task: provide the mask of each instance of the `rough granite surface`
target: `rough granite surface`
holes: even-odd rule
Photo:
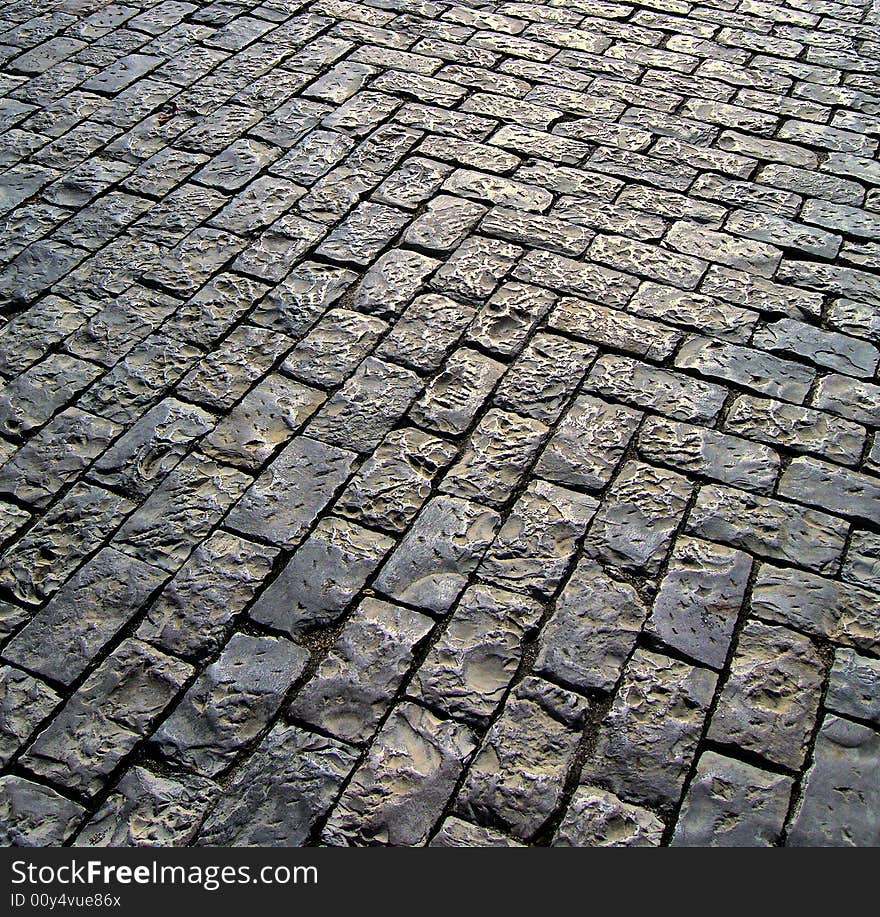
[[[880,846],[880,0],[124,0],[0,0],[0,842],[7,845]]]

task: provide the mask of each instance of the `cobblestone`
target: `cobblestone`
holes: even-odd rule
[[[253,1],[41,0],[0,7],[0,844],[27,845],[756,846],[877,844],[880,616],[880,165],[880,15],[873,0],[747,0],[513,3],[476,0]]]

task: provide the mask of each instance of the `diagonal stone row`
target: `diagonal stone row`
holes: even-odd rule
[[[0,6],[0,840],[13,845],[875,845],[880,843],[880,297],[880,9],[864,0],[549,0],[535,3],[446,0],[214,0],[13,0]]]

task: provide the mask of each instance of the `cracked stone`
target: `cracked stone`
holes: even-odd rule
[[[224,641],[229,624],[245,607],[271,572],[273,563],[278,553],[276,549],[252,543],[233,534],[220,531],[212,535],[198,547],[149,607],[144,620],[136,632],[138,637],[168,652],[188,658],[203,659],[220,648]]]
[[[789,829],[786,846],[874,846],[880,843],[880,826],[876,817],[880,800],[875,776],[880,758],[880,734],[866,727],[829,714],[825,717],[816,742],[813,763],[806,775],[802,798]]]
[[[553,839],[553,847],[658,847],[664,830],[663,822],[648,810],[622,802],[613,794],[596,787],[582,786],[577,788]]]
[[[76,836],[74,847],[170,847],[185,846],[193,837],[201,819],[213,801],[218,789],[211,781],[192,775],[170,777],[154,773],[140,766],[134,766],[124,774],[107,799]]]
[[[577,689],[611,691],[617,682],[648,614],[648,609],[634,588],[626,583],[613,580],[592,560],[584,558],[578,565],[558,599],[554,610],[541,635],[534,671]]]
[[[447,612],[464,588],[470,574],[474,572],[487,548],[493,539],[501,519],[496,512],[480,505],[453,496],[437,496],[427,503],[386,563],[375,582],[375,588],[394,599],[440,614]]]
[[[563,577],[577,546],[598,506],[594,499],[539,479],[530,483],[511,511],[485,556],[479,570],[480,577],[501,586],[530,594],[549,596]]]
[[[456,802],[455,812],[480,822],[487,821],[503,828],[519,838],[527,841],[540,830],[558,804],[564,779],[576,751],[580,737],[574,723],[562,721],[549,704],[541,703],[541,684],[538,678],[528,678],[517,687],[507,702],[500,718],[492,725],[472,763]],[[570,704],[583,716],[587,709],[587,701],[555,688],[564,703]]]
[[[393,540],[362,528],[346,520],[329,517],[318,524],[307,540],[301,545],[273,583],[265,590],[249,612],[251,619],[295,636],[336,622],[393,546]]]

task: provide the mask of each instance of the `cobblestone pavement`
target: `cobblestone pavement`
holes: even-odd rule
[[[0,589],[0,839],[9,844],[432,845],[880,844],[880,352],[880,14],[858,0],[687,0],[522,2],[165,0],[20,0],[0,5],[0,289],[5,323],[0,331]]]

